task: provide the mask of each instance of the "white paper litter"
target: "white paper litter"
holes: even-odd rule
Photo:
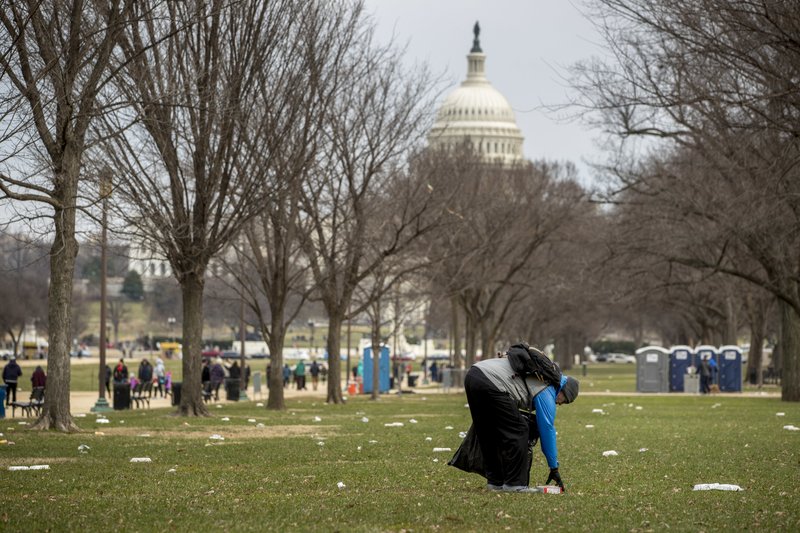
[[[325,444],[325,442],[323,441],[318,441],[317,444],[319,446],[324,446]]]
[[[432,441],[432,437],[427,437],[426,436],[425,441]]]
[[[643,410],[643,407],[641,406],[636,406],[635,409],[638,410]]]
[[[148,433],[143,433],[138,435],[139,437],[148,438],[152,436]]]
[[[434,458],[433,461],[434,463],[438,463],[439,462],[438,458]]]
[[[454,428],[451,426],[447,426],[443,429],[447,430],[451,430]]]
[[[230,418],[228,417],[225,417],[221,418],[221,421],[230,421]]]
[[[18,425],[28,425],[28,422],[24,421],[20,421],[19,423],[18,421]]]
[[[596,409],[592,409],[592,413],[598,413],[602,414],[604,412],[603,409],[595,408]]]
[[[29,467],[27,466],[9,466],[8,469],[10,471],[14,471],[29,470]]]
[[[469,404],[467,402],[466,404],[465,402],[464,407],[469,408]]]
[[[339,489],[343,489],[347,487],[346,486],[343,482],[339,481],[338,483],[337,481],[337,486]]]
[[[48,470],[50,469],[49,465],[45,465],[32,465],[28,468],[31,470]]]
[[[451,448],[447,447],[434,447],[433,450],[433,452],[448,452],[452,451]]]
[[[266,426],[262,423],[257,423],[256,426],[258,428],[262,428]]]
[[[84,418],[86,417],[86,414],[84,413],[79,413],[74,415],[75,417]]]
[[[362,450],[362,446],[357,446],[357,451],[361,452],[360,451]]]
[[[783,412],[777,412],[776,415],[780,417],[785,416],[785,413]]]
[[[249,418],[248,421],[250,423],[256,423],[256,419],[252,418]]]
[[[595,426],[591,424],[587,424],[586,426],[585,424],[585,428],[591,429],[595,427]]]
[[[640,448],[638,451],[641,453],[648,451],[648,448]]]
[[[459,433],[459,437],[463,439],[464,438],[466,438],[467,434],[467,433],[462,431],[462,432]]]
[[[379,442],[376,440],[369,440],[368,443],[371,444],[375,444]]]
[[[784,429],[792,431],[796,431],[800,430],[800,428],[797,427],[793,425],[787,425],[783,426],[783,430]]]
[[[152,462],[151,458],[147,457],[135,457],[130,459],[131,464],[132,463],[147,463]]]
[[[315,416],[313,420],[315,421],[313,422],[319,422],[323,420],[318,416]]]
[[[176,469],[174,468],[172,468],[167,471],[169,473],[176,473]]]
[[[744,490],[740,486],[731,484],[709,483],[711,484],[698,484],[694,485],[693,490],[696,491],[712,490],[733,491],[740,491]]]
[[[218,404],[217,403],[216,408],[221,409],[223,406],[220,404]]]
[[[85,444],[81,444],[78,448],[79,453],[85,454],[86,452],[87,454],[90,449],[90,447],[89,446]]]
[[[618,452],[614,450],[603,451],[602,455],[606,457],[609,456],[617,456],[618,454]]]
[[[220,441],[224,440],[224,437],[218,434],[213,434],[208,438],[211,440],[220,440]]]
[[[412,419],[409,420],[409,423],[413,424],[417,424],[418,423],[417,420],[412,418]]]
[[[369,418],[368,418],[365,416],[366,417],[362,417],[361,421],[364,423],[368,423],[369,422]]]
[[[107,419],[102,419],[100,418],[96,420],[96,423],[103,424],[107,424],[111,422]]]
[[[721,406],[722,404],[720,403],[716,403],[711,406],[712,410],[713,409]]]
[[[385,423],[384,426],[387,427],[402,427],[405,425],[401,422],[395,422],[393,423]]]
[[[264,407],[264,404],[262,402],[258,402],[257,404],[256,402],[256,407]]]

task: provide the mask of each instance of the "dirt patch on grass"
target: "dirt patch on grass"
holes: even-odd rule
[[[102,432],[107,436],[117,436],[138,437],[143,439],[152,438],[169,438],[206,439],[213,434],[219,434],[227,439],[234,438],[274,438],[297,437],[308,437],[312,436],[329,437],[337,434],[339,426],[327,425],[278,425],[261,427],[236,425],[229,426],[197,429],[192,427],[184,430],[145,430],[134,428],[109,428]]]
[[[77,462],[77,458],[59,457],[21,457],[17,458],[4,458],[0,459],[0,468],[5,469],[9,466],[20,465],[30,465],[53,464]]]

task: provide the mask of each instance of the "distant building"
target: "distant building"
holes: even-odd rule
[[[479,39],[480,28],[477,22],[474,28],[474,39],[472,48],[467,56],[468,62],[467,76],[460,86],[447,95],[443,101],[437,115],[436,121],[429,134],[429,145],[433,148],[449,147],[454,148],[467,142],[489,162],[497,162],[507,165],[523,161],[522,147],[524,138],[516,122],[513,110],[506,98],[490,84],[485,75],[485,64],[486,56],[481,49]]]

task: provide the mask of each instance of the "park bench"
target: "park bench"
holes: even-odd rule
[[[34,387],[31,391],[30,399],[26,402],[17,401],[11,402],[12,410],[12,417],[14,417],[16,408],[20,408],[23,415],[27,415],[29,418],[34,412],[37,416],[41,413],[41,408],[44,402],[44,395],[45,387]]]
[[[149,408],[150,404],[150,397],[152,393],[152,381],[149,381],[145,383],[139,383],[134,390],[134,392],[131,397],[135,407],[138,408],[146,403]]]

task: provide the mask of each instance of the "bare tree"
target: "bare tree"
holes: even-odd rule
[[[327,350],[329,357],[328,403],[342,402],[340,353],[342,325],[347,316],[354,289],[388,257],[398,254],[431,228],[427,219],[430,198],[421,182],[417,182],[406,197],[414,197],[416,204],[403,204],[403,209],[395,210],[396,216],[386,217],[381,210],[386,203],[379,201],[382,191],[400,176],[400,170],[411,150],[423,135],[430,120],[433,101],[432,82],[426,70],[421,68],[411,72],[403,68],[402,55],[390,45],[382,48],[375,45],[368,27],[352,47],[342,72],[343,81],[327,119],[323,149],[304,192],[302,205],[311,227],[311,235],[305,242],[305,248],[319,295],[328,316]],[[388,236],[386,240],[372,241],[374,236]],[[377,225],[386,228],[377,231],[371,228]]]
[[[107,133],[124,132],[111,137],[104,154],[118,174],[119,215],[135,228],[135,238],[156,243],[168,259],[182,290],[183,305],[184,379],[179,415],[208,415],[201,396],[200,370],[203,320],[202,305],[205,277],[209,263],[241,230],[242,226],[261,210],[271,191],[266,186],[269,169],[255,153],[273,154],[280,150],[269,131],[275,121],[261,121],[266,114],[253,111],[266,107],[277,113],[282,109],[270,99],[286,98],[278,92],[266,96],[260,92],[259,80],[274,78],[278,87],[283,89],[284,67],[292,64],[297,21],[303,19],[304,6],[287,0],[273,2],[216,0],[211,2],[138,2],[136,16],[143,22],[128,26],[121,47],[119,83],[115,86],[124,98],[126,106],[105,123]]]
[[[108,317],[111,322],[113,330],[113,338],[115,344],[119,342],[119,328],[122,321],[127,318],[129,309],[124,298],[124,297],[116,296],[118,297],[113,297],[108,300]]]
[[[782,329],[783,378],[782,398],[786,401],[800,401],[800,247],[797,219],[800,194],[800,91],[796,82],[800,73],[800,14],[792,3],[709,0],[682,1],[596,0],[599,20],[617,64],[588,64],[579,69],[576,83],[607,128],[625,139],[646,136],[657,140],[659,158],[651,158],[651,164],[637,168],[621,158],[614,170],[623,188],[638,192],[637,200],[648,197],[661,215],[657,221],[669,231],[679,234],[685,245],[670,260],[693,268],[738,277],[773,293],[779,302]]]
[[[90,123],[99,112],[97,96],[109,78],[108,63],[124,22],[129,18],[132,1],[122,0],[99,2],[80,0],[30,0],[5,4],[0,16],[2,24],[0,63],[3,95],[0,111],[4,124],[3,153],[4,168],[0,172],[0,189],[3,197],[19,202],[35,202],[45,207],[33,215],[51,218],[54,235],[50,254],[49,325],[48,392],[40,418],[33,429],[56,429],[67,432],[78,430],[70,415],[70,314],[74,268],[78,245],[75,237],[76,215],[79,208],[81,165]]]

